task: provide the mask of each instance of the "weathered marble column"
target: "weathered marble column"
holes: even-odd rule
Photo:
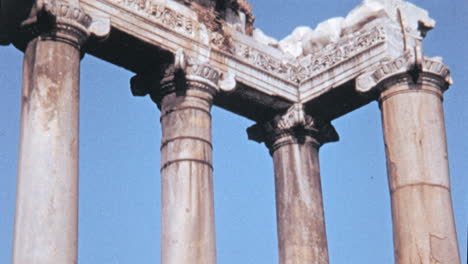
[[[213,98],[218,88],[216,84],[220,74],[210,66],[201,64],[191,64],[181,69],[176,69],[177,65],[170,66],[164,74],[160,89],[151,95],[159,105],[161,112],[162,140],[161,144],[162,214],[162,239],[161,258],[163,264],[216,264],[215,230],[214,217],[211,119],[210,110],[213,102]]]
[[[398,74],[388,78],[381,83],[382,92],[379,99],[381,108],[387,160],[387,166],[392,205],[392,212],[394,232],[395,262],[399,264],[411,264],[415,263],[428,264],[440,263],[455,264],[460,263],[450,190],[449,171],[442,99],[444,90],[449,86],[449,70],[439,62],[434,60],[428,60],[424,62],[422,70],[408,73]]]
[[[310,263],[325,264],[329,262],[328,254],[323,205],[318,154],[320,146],[324,143],[338,140],[338,136],[332,125],[317,126],[312,118],[304,114],[302,105],[298,104],[290,108],[286,114],[262,125],[256,125],[248,129],[250,139],[260,142],[265,142],[273,158],[274,163],[276,198],[279,257],[279,264],[299,264]]]
[[[78,166],[79,84],[79,73],[81,53],[80,49],[88,36],[88,27],[91,22],[91,17],[78,7],[63,3],[45,6],[41,13],[42,17],[35,24],[25,25],[25,30],[31,30],[32,34],[37,33],[28,43],[24,55],[21,124],[16,208],[12,262],[16,264],[36,264],[67,263],[72,264],[77,262]]]

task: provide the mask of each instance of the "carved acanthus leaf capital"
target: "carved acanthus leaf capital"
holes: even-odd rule
[[[296,143],[304,141],[306,136],[310,137],[315,143],[319,146],[328,142],[333,142],[338,140],[339,138],[334,127],[330,124],[319,124],[310,116],[305,113],[304,108],[302,104],[295,104],[290,107],[284,115],[278,115],[270,121],[252,126],[247,129],[249,139],[256,141],[260,143],[264,142],[270,150],[271,154],[280,147],[286,144]]]

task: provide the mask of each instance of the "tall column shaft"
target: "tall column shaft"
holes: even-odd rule
[[[284,115],[278,115],[266,123],[254,125],[248,129],[249,138],[258,142],[265,142],[273,158],[274,165],[278,239],[279,257],[279,264],[302,264],[306,263],[325,264],[329,263],[324,215],[318,154],[320,146],[327,142],[338,141],[338,136],[334,128],[329,124],[317,124],[313,118],[305,113],[303,104],[293,104]]]
[[[210,110],[213,96],[209,91],[201,89],[192,89],[190,83],[188,89],[182,93],[174,92],[164,96],[160,104],[161,108],[162,141],[161,152],[162,204],[162,264],[215,264],[216,258],[214,220],[212,152],[211,137],[211,119]]]
[[[27,41],[24,57],[21,121],[15,222],[12,263],[17,264],[47,264],[54,263],[73,264],[77,262],[78,197],[78,144],[79,122],[79,79],[81,54],[80,48],[89,35],[87,28],[90,24],[92,18],[77,7],[64,2],[46,5],[44,12],[55,19],[43,20],[40,16],[38,24],[25,25],[24,32],[41,32]]]
[[[76,263],[77,255],[78,172],[78,148],[79,74],[80,52],[73,46],[60,42],[35,39],[29,43],[25,52],[23,72],[21,127],[15,227],[13,259],[13,263]]]
[[[279,249],[279,264],[295,264],[312,263],[323,264],[328,263],[328,255],[322,196],[318,155],[318,143],[307,135],[304,142],[300,142],[290,139],[291,143],[285,144],[276,149],[273,153],[275,180],[278,237]]]
[[[416,84],[411,76],[404,74],[390,79],[383,83],[383,91],[380,98],[387,159],[387,168],[391,195],[394,232],[395,262],[399,264],[406,264],[419,263],[424,264],[445,263],[455,264],[460,263],[450,191],[449,171],[442,99],[442,91],[445,84],[442,78],[429,74],[422,74]]]

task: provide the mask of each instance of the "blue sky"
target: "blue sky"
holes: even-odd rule
[[[149,98],[135,98],[131,96],[129,83],[132,73],[88,55],[82,61],[81,85],[80,154],[79,264],[132,264],[160,263],[160,200],[159,149],[161,134],[158,109]],[[390,207],[380,115],[380,111],[374,102],[333,122],[341,138],[339,142],[326,145],[320,150],[320,160],[330,260],[334,264],[381,264],[393,263],[393,250]],[[217,256],[219,264],[250,264],[277,263],[276,227],[273,168],[271,159],[265,146],[248,140],[245,130],[254,122],[215,107],[213,112],[214,177]],[[468,211],[468,169],[467,150],[468,110],[466,106],[468,98],[468,49],[468,0],[427,1],[419,0],[413,3],[428,10],[437,23],[424,42],[424,50],[428,56],[441,56],[452,71],[454,84],[445,94],[444,102],[452,185],[452,192],[462,263],[466,263]],[[0,263],[10,263],[13,226],[19,128],[22,53],[11,47],[0,47],[0,142]],[[251,0],[257,20],[256,25],[269,35],[279,39],[289,34],[297,25],[313,26],[333,16],[344,16],[361,1],[355,0],[316,1],[306,0]]]

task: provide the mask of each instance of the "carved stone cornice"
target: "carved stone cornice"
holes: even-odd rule
[[[387,34],[383,26],[377,26],[370,29],[353,32],[344,36],[336,43],[328,44],[324,49],[317,53],[312,55],[309,55],[301,59],[301,61],[297,67],[296,71],[298,82],[306,81],[308,79],[312,78],[316,75],[328,70],[333,67],[347,60],[351,60],[352,58],[368,49],[384,43],[387,39]]]
[[[298,41],[303,49],[302,55],[292,55],[282,48],[279,41],[263,39],[255,34],[250,35],[244,31],[236,29],[243,26],[242,13],[252,12],[244,0],[214,1],[226,3],[226,16],[216,15],[216,4],[201,11],[193,8],[198,3],[211,1],[159,0],[82,0],[78,1],[50,0],[39,0],[35,2],[76,4],[88,14],[93,14],[93,22],[88,29],[92,32],[96,14],[111,18],[113,32],[122,37],[109,38],[101,44],[94,45],[89,51],[98,57],[138,73],[144,72],[143,65],[152,65],[151,58],[157,58],[160,53],[166,63],[169,53],[174,54],[182,48],[187,56],[198,60],[192,64],[211,67],[221,74],[220,81],[214,84],[218,86],[232,84],[233,77],[249,92],[250,99],[243,93],[234,93],[233,97],[247,103],[266,105],[273,101],[280,101],[283,105],[273,107],[274,111],[293,103],[300,102],[309,106],[328,100],[328,95],[338,93],[342,88],[351,86],[360,74],[379,67],[384,58],[395,59],[420,44],[424,35],[434,24],[426,12],[404,1],[399,0],[379,1],[366,1],[344,19],[347,23],[336,24],[340,31],[332,38],[328,38],[335,29],[324,32],[313,30],[309,38],[303,38]],[[134,46],[137,57],[147,52],[157,52],[144,61],[137,60],[130,56],[120,56],[120,52],[130,53]],[[343,114],[353,109],[339,109],[343,103],[324,109],[324,112]],[[241,113],[224,98],[216,101],[222,107]],[[42,11],[33,16],[38,19],[48,12]],[[37,28],[36,36],[49,28]],[[133,42],[119,43],[122,39],[128,37]],[[188,66],[183,71],[198,71]],[[263,120],[260,114],[252,119]],[[205,11],[212,14],[206,17],[202,15]],[[109,48],[115,49],[115,54],[110,52]],[[54,17],[48,14],[41,17]],[[23,23],[24,29],[29,23]],[[183,3],[194,2],[189,5]]]
[[[224,20],[220,20],[214,16],[208,20],[216,25],[207,24],[205,28],[199,24],[206,24],[202,18],[194,18],[183,12],[179,12],[172,7],[161,2],[148,1],[144,0],[135,1],[125,0],[108,0],[121,7],[150,19],[155,22],[164,26],[197,42],[204,42],[217,49],[227,56],[233,56],[253,66],[271,74],[294,85],[298,85],[302,82],[314,77],[314,76],[331,68],[376,45],[384,43],[386,39],[386,34],[383,26],[377,26],[370,29],[361,30],[345,34],[338,43],[331,43],[323,48],[321,52],[295,60],[275,57],[268,53],[237,40],[235,36],[227,33],[230,30],[225,30]],[[198,37],[206,35],[206,39]],[[208,13],[202,17],[210,16]]]
[[[80,50],[91,35],[94,35],[100,38],[106,37],[110,31],[110,23],[109,18],[92,16],[80,7],[79,4],[73,4],[69,2],[56,0],[50,0],[46,1],[39,1],[34,11],[29,18],[22,22],[15,40],[19,47],[24,46],[32,39],[38,37],[44,40],[51,40],[63,42],[73,46]]]
[[[187,55],[196,58],[202,57],[215,67],[235,74],[240,83],[259,92],[266,97],[274,95],[290,103],[297,102],[307,103],[354,79],[360,74],[370,68],[374,68],[385,57],[394,58],[404,53],[405,47],[410,49],[420,42],[425,32],[434,25],[426,12],[404,1],[397,0],[381,1],[367,1],[357,10],[351,12],[346,24],[341,24],[339,37],[330,40],[315,38],[308,44],[304,38],[304,45],[318,46],[310,52],[305,52],[298,57],[290,56],[276,43],[269,43],[236,29],[240,24],[235,19],[230,22],[226,17],[216,15],[219,3],[226,4],[226,10],[237,10],[240,18],[242,12],[249,13],[251,9],[240,0],[220,1],[201,1],[179,0],[175,1],[135,0],[81,0],[80,3],[88,9],[112,16],[112,26],[118,30],[159,48],[174,53],[179,49],[184,49]],[[127,68],[134,68],[135,61],[129,61]],[[372,8],[378,6],[378,12]]]
[[[339,137],[334,127],[330,124],[319,124],[310,116],[304,112],[304,108],[302,104],[295,104],[290,107],[284,115],[278,115],[270,121],[252,126],[247,129],[249,139],[256,141],[260,143],[264,142],[272,154],[279,148],[285,145],[309,142],[317,146],[317,148],[328,142],[338,141]]]
[[[108,0],[111,2],[121,7],[133,12],[143,15],[147,18],[159,23],[179,33],[189,37],[194,37],[197,30],[199,30],[199,26],[197,22],[192,18],[185,15],[177,11],[161,2],[156,1],[138,0]]]

